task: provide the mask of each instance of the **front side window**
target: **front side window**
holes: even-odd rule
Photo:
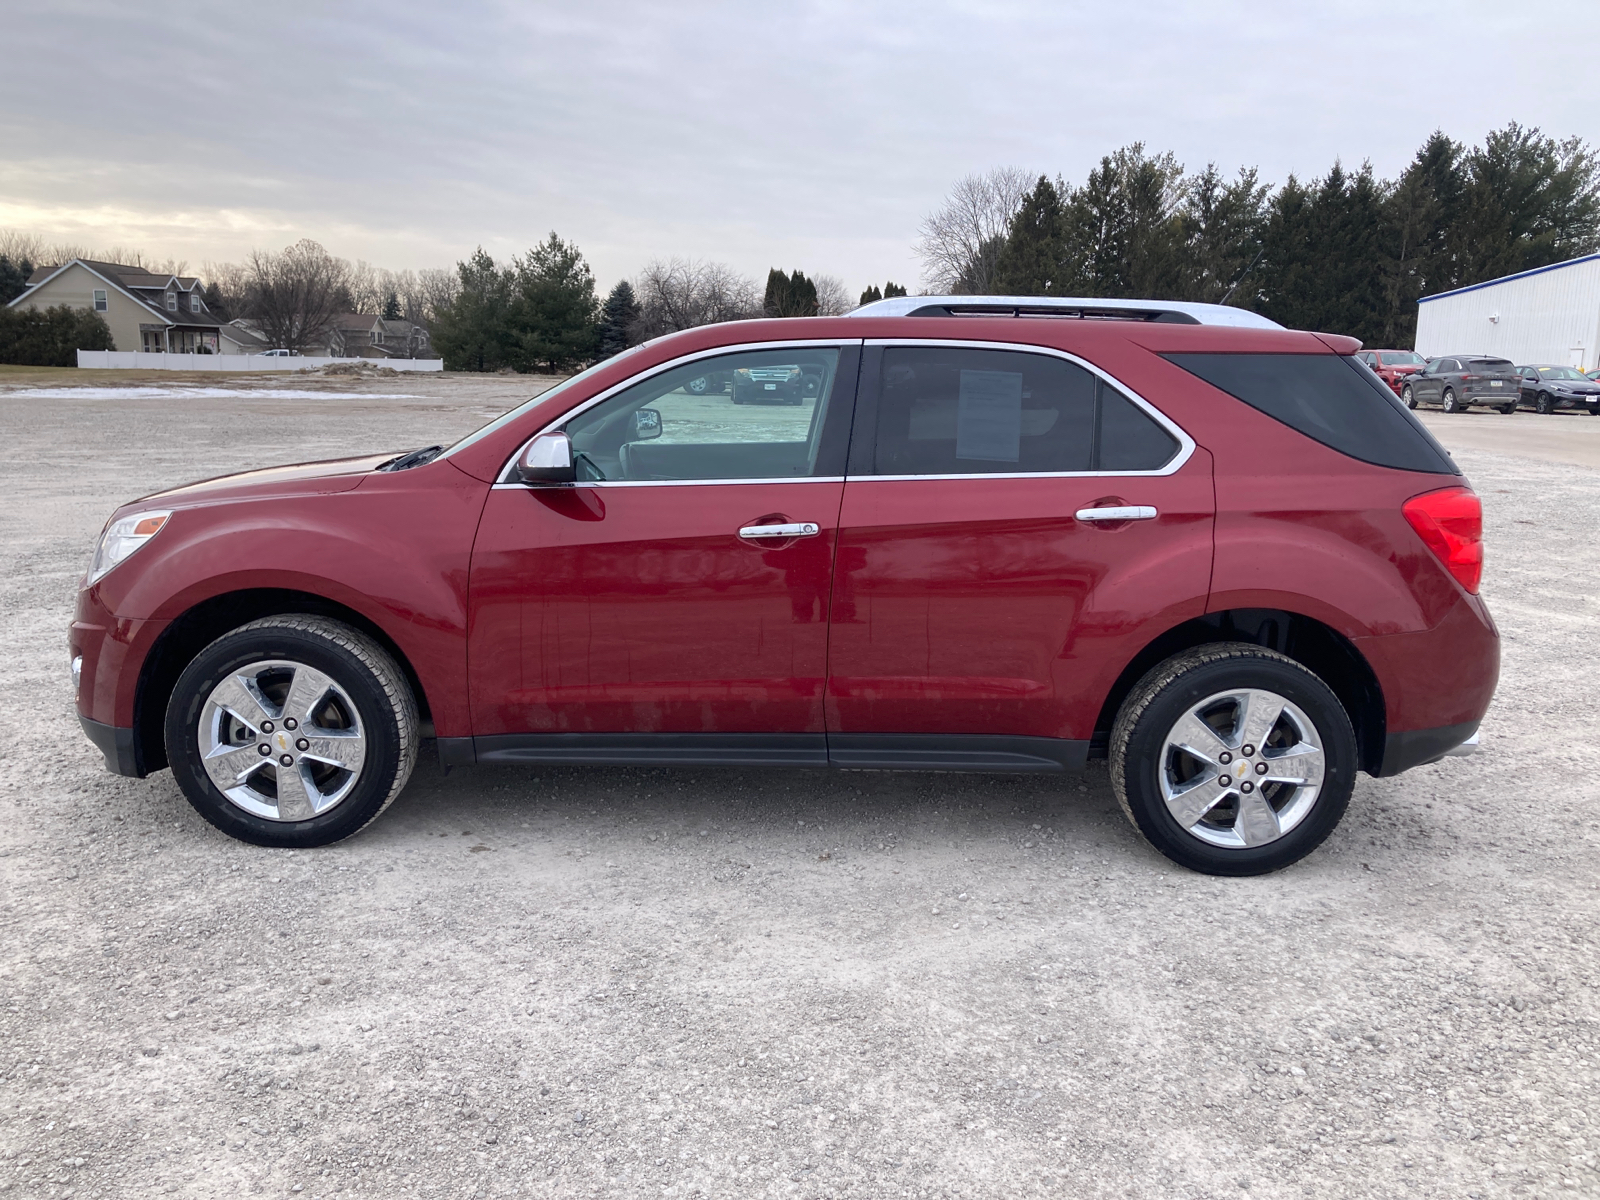
[[[803,478],[841,474],[830,444],[840,440],[840,420],[828,421],[839,386],[841,351],[838,347],[781,347],[693,360],[636,383],[561,425],[571,439],[580,482],[651,482]]]
[[[870,473],[882,476],[925,476],[1152,471],[1161,469],[1179,452],[1179,441],[1130,399],[1079,365],[1057,357],[1013,351],[936,346],[894,346],[883,349]]]
[[[108,302],[107,291],[103,289],[93,289],[93,307],[95,312],[105,312],[108,308]]]

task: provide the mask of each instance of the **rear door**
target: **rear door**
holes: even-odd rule
[[[1069,354],[975,343],[900,341],[867,345],[841,516],[831,619],[827,704],[830,759],[841,765],[1059,766],[1081,762],[1110,682],[1153,631],[1202,613],[1209,580],[1214,505],[1209,456],[1160,414]]]

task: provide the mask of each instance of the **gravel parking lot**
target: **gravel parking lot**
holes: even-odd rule
[[[428,755],[396,805],[363,836],[318,852],[265,851],[228,840],[193,813],[165,772],[139,782],[109,776],[74,721],[63,643],[75,587],[100,524],[117,501],[200,476],[286,461],[450,440],[529,392],[526,378],[203,379],[217,394],[184,394],[184,376],[0,373],[0,635],[0,1193],[18,1197],[281,1196],[1537,1197],[1600,1194],[1600,1006],[1596,999],[1600,602],[1600,471],[1566,448],[1600,422],[1572,416],[1429,415],[1485,499],[1489,534],[1485,592],[1506,637],[1503,678],[1480,752],[1385,781],[1361,778],[1344,825],[1319,853],[1275,877],[1223,881],[1184,873],[1147,848],[1117,810],[1102,766],[1081,779],[842,772],[472,768],[444,775]],[[1518,456],[1470,447],[1513,425]],[[170,394],[116,395],[134,384]]]

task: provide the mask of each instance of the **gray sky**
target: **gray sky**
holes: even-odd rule
[[[1600,6],[1591,0],[1427,3],[1358,0],[1165,2],[663,3],[387,3],[213,5],[0,0],[0,227],[203,262],[313,236],[335,253],[389,267],[448,266],[480,244],[498,257],[526,249],[554,228],[586,252],[603,287],[668,254],[723,260],[760,279],[770,265],[841,276],[853,292],[886,278],[916,284],[916,227],[960,174],[1008,163],[1080,180],[1103,153],[1140,139],[1191,167],[1257,165],[1267,180],[1322,174],[1335,158],[1395,175],[1434,127],[1469,143],[1511,120],[1600,143]]]

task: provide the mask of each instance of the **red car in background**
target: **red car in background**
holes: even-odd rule
[[[1183,303],[904,297],[868,305],[850,317],[733,322],[672,334],[602,362],[448,447],[260,470],[172,489],[120,507],[106,526],[79,594],[69,647],[81,723],[114,772],[138,777],[168,766],[193,807],[220,829],[256,845],[316,847],[358,832],[401,792],[426,737],[444,764],[670,764],[1058,772],[1108,758],[1115,796],[1142,834],[1178,864],[1232,876],[1275,870],[1311,852],[1341,820],[1359,770],[1386,777],[1471,747],[1498,678],[1498,633],[1479,594],[1480,505],[1449,456],[1341,337],[1288,331],[1242,310]],[[697,382],[712,374],[781,371],[809,380],[791,406],[742,406]]]
[[[1401,394],[1405,377],[1416,373],[1422,369],[1426,360],[1415,351],[1403,350],[1363,350],[1356,356],[1368,365],[1397,395]]]

